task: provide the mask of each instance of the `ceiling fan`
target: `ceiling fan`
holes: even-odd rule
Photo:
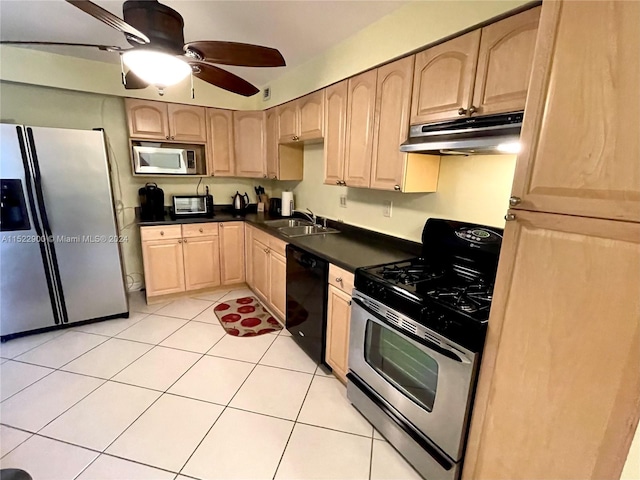
[[[121,54],[121,63],[130,68],[126,75],[122,67],[122,80],[126,89],[141,89],[154,84],[162,95],[165,87],[176,84],[190,75],[231,92],[249,97],[260,91],[255,86],[238,76],[213,64],[255,67],[277,67],[286,65],[284,58],[277,49],[242,43],[219,41],[199,41],[184,43],[183,27],[184,23],[182,16],[175,10],[154,0],[126,0],[123,5],[123,20],[89,0],[65,0],[72,5],[124,34],[132,48],[126,49],[117,46],[56,42],[12,41],[1,41],[0,44],[71,46],[88,47]]]

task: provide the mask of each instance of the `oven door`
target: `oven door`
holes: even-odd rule
[[[366,306],[366,296],[355,293],[352,301],[349,361],[349,369],[375,392],[390,404],[394,409],[420,432],[436,444],[456,462],[462,457],[472,385],[476,367],[476,355],[449,341],[440,335],[420,326],[433,341],[409,333],[386,319],[386,309],[380,309],[378,314]],[[390,310],[390,316],[401,324],[416,324],[410,319]]]
[[[186,174],[190,173],[188,167],[185,149],[138,146],[133,146],[134,164],[135,173],[140,174]]]

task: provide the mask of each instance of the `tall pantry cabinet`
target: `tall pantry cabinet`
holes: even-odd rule
[[[609,1],[548,1],[543,4],[522,136],[523,150],[518,159],[494,295],[462,479],[619,479],[640,416],[640,157],[640,28],[640,2]]]

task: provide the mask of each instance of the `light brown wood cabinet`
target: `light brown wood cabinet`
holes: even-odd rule
[[[534,66],[521,140],[524,148],[515,171],[513,203],[519,208],[510,210],[503,241],[462,479],[584,479],[619,478],[638,424],[640,399],[640,250],[638,117],[640,97],[637,87],[640,58],[639,3],[610,1],[590,2],[558,1],[543,3]],[[593,105],[599,105],[599,114],[593,115]]]
[[[219,228],[219,232],[221,248],[220,262],[221,284],[226,285],[237,284],[245,282],[245,260],[244,255],[245,251],[244,244],[244,222],[225,222],[220,224]]]
[[[518,159],[512,194],[515,207],[530,210],[640,222],[640,31],[638,25],[640,2],[604,2],[560,2],[544,9],[527,107],[527,116],[521,135],[523,150]]]
[[[540,9],[537,7],[471,32],[416,54],[416,60],[412,101],[411,124],[425,123],[468,116],[510,112],[524,109],[534,51]]]
[[[346,79],[325,89],[324,146],[324,183],[332,185],[341,185],[344,181],[345,138],[346,130],[348,82]]]
[[[150,139],[176,141],[195,143],[205,143],[207,139],[205,107],[192,106],[126,98],[125,102],[130,138],[135,139]]]
[[[267,109],[265,113],[266,119],[266,167],[267,177],[271,179],[288,180],[303,180],[303,160],[304,152],[302,144],[280,144],[278,137],[278,119],[277,108]]]
[[[303,142],[314,140],[321,140],[323,137],[324,101],[324,90],[318,91],[276,107],[278,138],[279,143]]]
[[[344,180],[347,186],[354,187],[370,187],[371,164],[373,144],[377,73],[377,68],[352,77],[348,79],[345,147]]]
[[[163,240],[150,240],[142,242],[142,252],[144,264],[146,296],[150,297],[181,292],[185,290],[184,264],[182,242],[182,238],[174,238]]]
[[[234,144],[233,121],[233,112],[230,110],[211,108],[207,108],[207,151],[208,171],[211,176],[235,176],[235,157]]]
[[[269,294],[269,266],[270,262],[268,246],[264,244],[257,239],[253,237],[252,260],[252,286],[255,292],[260,296],[263,301],[268,302]]]
[[[205,237],[183,238],[183,252],[185,290],[194,290],[208,288],[217,286],[221,284],[220,263],[220,249],[219,238],[216,236],[203,236]]]
[[[235,146],[236,176],[241,177],[262,178],[266,178],[266,154],[265,115],[264,111],[233,111],[234,127],[234,142]]]
[[[252,254],[253,244],[253,230],[255,229],[245,222],[244,226],[245,244],[244,242],[245,252],[245,279],[247,284],[252,288],[254,288],[253,275],[253,258]]]
[[[269,309],[279,317],[280,321],[284,322],[286,315],[286,258],[285,254],[286,242],[252,227],[251,232],[252,241],[251,260],[252,264],[251,269],[252,280],[250,286]]]
[[[269,254],[270,258],[269,269],[269,298],[271,306],[275,312],[282,319],[286,319],[286,257],[270,250]]]
[[[327,328],[325,362],[332,367],[334,375],[345,384],[348,370],[349,337],[350,327],[350,306],[354,280],[354,275],[330,263],[329,270],[329,280],[327,306]]]

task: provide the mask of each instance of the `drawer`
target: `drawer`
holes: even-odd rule
[[[329,284],[332,285],[346,293],[352,296],[352,292],[354,285],[354,274],[347,271],[333,264],[330,264],[329,269]]]
[[[182,224],[182,237],[193,237],[214,236],[218,236],[218,223],[211,222],[211,223]]]
[[[267,246],[271,245],[270,244],[270,240],[272,237],[271,235],[259,229],[255,228],[252,233],[252,235],[253,239],[257,240]]]
[[[287,242],[284,241],[272,236],[270,236],[269,241],[269,248],[273,251],[281,255],[286,257],[286,250]]]
[[[182,234],[181,225],[164,225],[162,226],[157,226],[141,227],[140,229],[141,241],[157,240],[168,239],[181,238]]]

